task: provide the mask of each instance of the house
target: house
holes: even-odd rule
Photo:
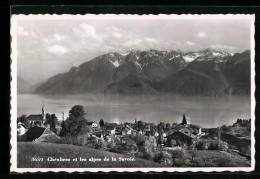
[[[166,136],[170,135],[174,133],[174,130],[172,128],[168,127],[167,128],[163,128],[164,133],[165,131]]]
[[[156,131],[154,135],[156,137],[160,136],[158,135],[160,134]]]
[[[146,124],[143,131],[143,134],[148,135],[150,135],[151,130],[150,129],[150,125],[148,124]]]
[[[20,122],[17,124],[17,135],[22,135],[26,133],[27,129],[27,127],[23,124]]]
[[[168,136],[167,137],[167,141],[170,142],[171,140],[175,140],[177,143],[177,145],[180,145],[184,143],[188,145],[191,145],[192,144],[192,140],[197,138],[197,136],[192,133],[192,131],[185,128],[187,130],[183,130],[183,129],[179,131],[175,132],[172,134]]]
[[[116,137],[119,137],[123,135],[122,132],[123,131],[116,131],[115,134]]]
[[[132,134],[132,130],[134,130],[128,125],[127,125],[123,128],[122,133],[122,135]]]
[[[136,132],[136,134],[141,135],[143,135],[143,131],[142,131],[138,129]]]
[[[104,128],[106,131],[111,131],[109,133],[113,134],[112,133],[114,134],[116,129],[118,128],[117,124],[115,123],[105,123]]]
[[[117,123],[107,123],[106,121],[105,126],[107,128],[111,128],[115,129],[117,127]]]
[[[110,134],[113,135],[115,135],[116,131],[115,127],[113,130],[110,130]]]
[[[201,138],[200,137],[205,135],[206,133],[201,131],[203,130],[199,127],[195,133],[193,131],[193,134],[197,135],[197,138]]]
[[[29,115],[27,118],[27,120],[29,123],[30,127],[38,126],[39,127],[44,127],[44,123],[46,122],[46,117],[44,108],[44,104],[43,102],[42,109],[42,114],[33,115]]]
[[[27,118],[27,119],[29,123],[30,127],[38,126],[39,127],[43,127],[44,125],[44,117],[43,116],[39,114],[40,115],[29,115]]]
[[[99,128],[99,124],[94,121],[95,122],[87,122],[87,126],[89,126],[93,129],[98,129]]]
[[[138,134],[138,131],[136,130],[132,130],[131,133],[134,137],[135,136]]]

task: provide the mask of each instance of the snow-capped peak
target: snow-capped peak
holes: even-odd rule
[[[116,67],[118,67],[120,65],[117,59],[115,62],[114,62],[110,60],[109,61]]]

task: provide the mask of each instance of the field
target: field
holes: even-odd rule
[[[242,157],[240,157],[237,155],[222,151],[206,151],[198,150],[195,155],[195,157],[196,157],[203,160],[203,162],[205,161],[207,162],[205,163],[210,162],[214,164],[218,167],[250,167],[250,165],[249,161]]]
[[[232,154],[227,152],[214,150],[198,150],[194,152],[188,151],[187,150],[185,156],[183,159],[179,164],[183,167],[250,167],[250,161],[248,160],[244,157],[242,157],[237,154]],[[174,151],[169,151],[167,152],[171,153]]]
[[[20,168],[98,168],[102,167],[106,168],[123,167],[161,167],[160,165],[148,160],[133,157],[121,154],[118,154],[85,147],[63,144],[44,143],[40,143],[18,142],[18,156],[17,167]],[[64,159],[70,159],[70,161],[46,161],[52,157],[54,159],[60,159],[60,157]],[[133,159],[136,161],[118,161],[123,158]],[[80,157],[86,159],[86,161],[80,161]],[[106,156],[110,161],[103,161]],[[113,156],[117,161],[111,161]],[[94,160],[89,161],[93,156]],[[74,158],[77,158],[77,161],[73,161]],[[101,161],[98,161],[99,158]],[[94,163],[95,158],[96,160]]]

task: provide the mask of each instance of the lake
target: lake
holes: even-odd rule
[[[157,123],[161,122],[170,123],[180,123],[182,120],[182,115],[185,113],[188,123],[198,124],[204,127],[215,127],[219,125],[228,125],[234,123],[239,118],[250,119],[250,96],[231,96],[227,97],[191,96],[164,95],[152,96],[147,95],[141,96],[132,95],[106,94],[88,94],[66,95],[46,95],[24,94],[18,94],[17,99],[17,104],[18,108],[17,115],[20,116],[23,114],[27,115],[34,114],[41,114],[43,99],[45,104],[45,112],[50,114],[55,113],[59,120],[62,120],[62,112],[64,112],[65,118],[67,117],[70,109],[75,105],[83,105],[86,113],[86,118],[91,121],[99,122],[101,118],[106,122],[115,122],[119,123],[130,122],[134,122],[135,119],[144,121]]]

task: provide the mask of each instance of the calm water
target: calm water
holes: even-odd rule
[[[62,112],[64,112],[66,118],[70,109],[75,105],[80,105],[84,106],[86,113],[86,118],[90,120],[98,122],[101,118],[106,122],[115,122],[119,123],[130,122],[134,122],[135,119],[150,122],[158,123],[161,121],[167,123],[180,123],[182,119],[182,114],[185,114],[188,121],[188,123],[198,124],[207,127],[215,127],[218,125],[231,124],[236,121],[237,118],[241,118],[250,119],[250,97],[242,97],[238,96],[226,97],[176,96],[162,95],[164,96],[146,96],[122,95],[85,94],[83,95],[49,95],[45,96],[28,94],[19,94],[17,103],[18,105],[18,116],[25,114],[27,115],[32,114],[41,114],[41,108],[44,99],[46,113],[55,113],[60,121],[62,118]]]

